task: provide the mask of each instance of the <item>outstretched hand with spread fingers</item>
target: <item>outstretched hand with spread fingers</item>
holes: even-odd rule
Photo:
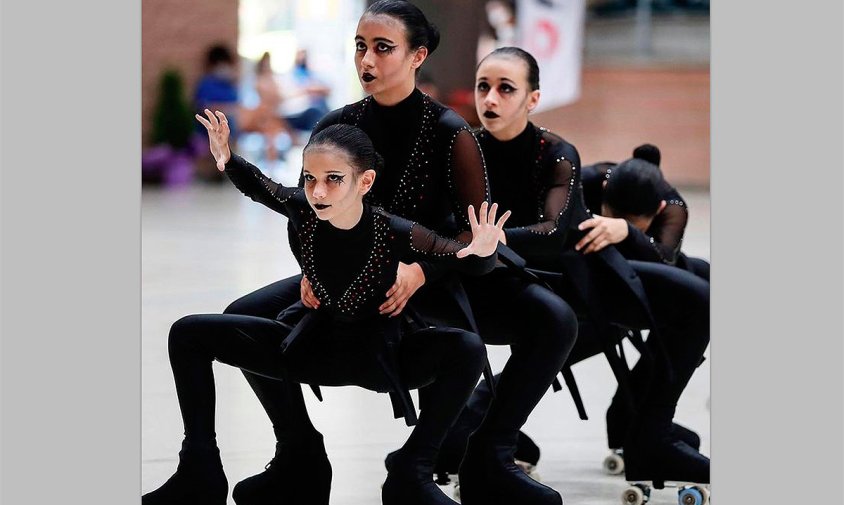
[[[207,119],[198,114],[195,115],[196,119],[206,127],[209,136],[210,150],[215,159],[217,167],[219,171],[224,171],[225,165],[229,160],[231,156],[231,152],[229,146],[229,141],[230,131],[227,118],[224,113],[217,111],[213,113],[208,109],[203,109]]]
[[[497,203],[493,203],[490,207],[487,202],[482,202],[477,218],[475,212],[473,205],[468,206],[468,215],[471,227],[472,235],[472,241],[467,247],[460,250],[455,255],[460,259],[473,254],[482,257],[489,256],[495,252],[503,231],[504,224],[511,215],[511,210],[506,212],[496,221],[496,215],[498,207]]]

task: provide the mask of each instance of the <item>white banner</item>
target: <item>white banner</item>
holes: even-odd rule
[[[585,12],[585,0],[517,0],[517,21],[521,47],[532,54],[537,60],[540,70],[541,99],[536,111],[546,110],[568,104],[578,99],[580,95],[581,70],[583,49],[583,36]]]

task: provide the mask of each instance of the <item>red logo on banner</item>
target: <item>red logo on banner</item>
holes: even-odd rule
[[[528,37],[528,44],[530,48],[530,52],[539,59],[544,59],[549,58],[557,52],[560,39],[560,35],[557,27],[550,21],[546,19],[540,19],[535,24]]]

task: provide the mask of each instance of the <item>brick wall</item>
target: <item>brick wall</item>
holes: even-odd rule
[[[708,67],[698,68],[660,68],[648,69],[626,68],[584,68],[581,99],[573,104],[537,114],[531,118],[534,123],[547,127],[570,141],[578,148],[583,165],[601,161],[620,161],[630,157],[635,146],[647,142],[657,145],[662,151],[662,168],[667,178],[675,185],[708,187],[710,170],[710,95]]]
[[[157,100],[159,80],[162,72],[168,68],[175,68],[181,71],[189,98],[198,77],[202,74],[206,50],[210,45],[220,42],[227,44],[236,55],[238,31],[238,2],[234,0],[142,0],[142,131],[143,145],[148,145],[154,107]]]

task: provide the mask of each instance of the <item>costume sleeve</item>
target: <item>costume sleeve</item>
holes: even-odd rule
[[[469,205],[473,205],[476,211],[484,201],[489,201],[489,189],[486,171],[480,147],[475,137],[464,122],[464,126],[455,130],[451,139],[448,163],[448,181],[452,199],[452,205],[456,224],[459,231],[456,239],[468,243],[471,239],[471,228],[468,218],[467,210]]]
[[[455,221],[458,231],[456,241],[467,243],[471,240],[471,229],[468,219],[468,206],[473,205],[476,210],[480,208],[481,203],[489,200],[489,190],[485,167],[480,147],[465,121],[452,111],[448,110],[443,114],[441,127],[448,131],[448,147],[446,164],[448,172],[447,182]],[[439,279],[450,269],[439,262],[423,259],[418,262],[423,271],[427,284]]]
[[[532,225],[505,229],[507,245],[530,263],[546,259],[551,254],[561,252],[568,232],[572,224],[572,201],[581,190],[578,177],[579,155],[575,147],[566,143],[554,150],[553,161],[543,174],[543,187],[547,188],[542,205],[542,213],[538,222]]]
[[[424,262],[434,265],[441,271],[455,270],[472,275],[482,275],[492,270],[495,265],[497,257],[495,252],[488,256],[482,257],[471,255],[461,259],[456,257],[457,252],[467,246],[462,243],[442,237],[424,226],[393,216],[393,232],[397,234],[399,239],[401,260],[407,262]]]
[[[225,166],[225,173],[239,190],[254,201],[262,204],[273,210],[289,217],[289,213],[285,203],[295,194],[300,191],[300,188],[289,188],[273,181],[265,175],[255,166],[236,154],[232,153],[231,158]]]
[[[616,246],[627,259],[644,261],[659,262],[671,265],[675,264],[680,250],[685,229],[688,219],[688,212],[684,201],[677,194],[677,198],[672,198],[660,214],[655,217],[646,234],[628,224],[628,237]]]

